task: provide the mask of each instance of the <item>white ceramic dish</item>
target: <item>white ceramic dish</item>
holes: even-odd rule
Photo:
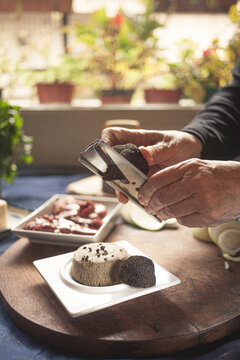
[[[58,245],[71,246],[78,246],[84,243],[96,242],[103,241],[106,237],[115,224],[118,215],[122,206],[116,198],[104,197],[85,196],[77,195],[70,195],[77,199],[87,200],[91,200],[96,203],[100,203],[104,204],[107,208],[107,214],[103,220],[103,223],[95,235],[88,235],[66,234],[61,233],[55,234],[56,233],[37,231],[25,230],[24,228],[25,224],[34,218],[39,215],[48,214],[52,213],[53,204],[56,199],[67,196],[69,196],[65,194],[57,194],[52,197],[46,202],[28,216],[15,227],[11,230],[19,237],[24,237],[28,238],[32,242],[37,243]]]
[[[77,317],[83,315],[126,301],[151,293],[179,284],[180,280],[175,276],[156,263],[154,262],[156,278],[156,285],[148,288],[135,288],[124,284],[120,284],[112,286],[102,287],[91,287],[82,285],[74,281],[71,277],[71,260],[73,256],[73,252],[60,255],[39,260],[33,262],[34,265],[50,287],[67,311],[72,317]],[[145,255],[143,253],[126,241],[120,241],[115,243],[125,248],[130,255]]]

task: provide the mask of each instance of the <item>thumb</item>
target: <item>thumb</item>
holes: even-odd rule
[[[160,144],[156,144],[158,145],[154,145],[145,147],[142,146],[139,148],[143,156],[147,162],[149,166],[155,165],[160,163],[162,159],[161,153],[162,149],[161,145]]]

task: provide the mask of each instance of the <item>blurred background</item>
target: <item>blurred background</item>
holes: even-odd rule
[[[13,106],[18,106],[23,122],[22,129],[33,138],[32,154],[34,161],[25,168],[42,172],[59,168],[63,171],[74,171],[79,169],[78,154],[90,142],[99,137],[106,121],[113,119],[131,119],[138,120],[141,127],[151,129],[181,129],[217,90],[219,86],[223,86],[231,81],[231,72],[235,62],[240,53],[240,15],[238,2],[233,0],[60,0],[0,0],[0,92],[2,100]]]

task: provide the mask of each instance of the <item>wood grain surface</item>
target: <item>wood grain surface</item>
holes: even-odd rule
[[[138,298],[77,318],[70,317],[32,264],[34,260],[64,253],[74,249],[53,246],[32,244],[26,239],[22,238],[9,248],[0,258],[0,281],[1,299],[11,319],[20,327],[30,334],[42,340],[62,348],[74,350],[82,354],[108,356],[156,356],[206,344],[222,338],[240,328],[240,265],[232,262],[230,270],[225,270],[224,261],[218,248],[212,244],[199,241],[193,238],[190,229],[180,227],[176,230],[165,229],[158,232],[151,232],[137,229],[129,225],[119,224],[109,236],[108,242],[127,240],[161,265],[181,279],[181,284],[173,287]]]
[[[84,195],[99,196],[115,196],[115,192],[113,190],[110,186],[103,182],[101,178],[96,175],[94,175],[68,184],[66,188],[66,192],[70,194]],[[109,191],[108,192],[104,191],[105,189]]]

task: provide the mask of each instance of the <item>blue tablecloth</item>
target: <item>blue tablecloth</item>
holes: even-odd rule
[[[1,303],[0,304],[0,360],[46,360],[51,359],[55,360],[68,359],[87,359],[80,355],[59,349],[42,342],[26,334],[13,323],[8,317]],[[30,210],[34,210],[54,194],[59,193],[65,193],[65,189],[68,183],[78,180],[85,175],[59,176],[21,176],[16,179],[13,185],[3,183],[3,198],[7,200],[9,204]],[[240,331],[231,336],[208,346],[201,347],[201,349],[195,349],[168,356],[157,358],[161,360],[240,360]],[[0,254],[2,254],[17,238],[13,235],[0,240]]]

